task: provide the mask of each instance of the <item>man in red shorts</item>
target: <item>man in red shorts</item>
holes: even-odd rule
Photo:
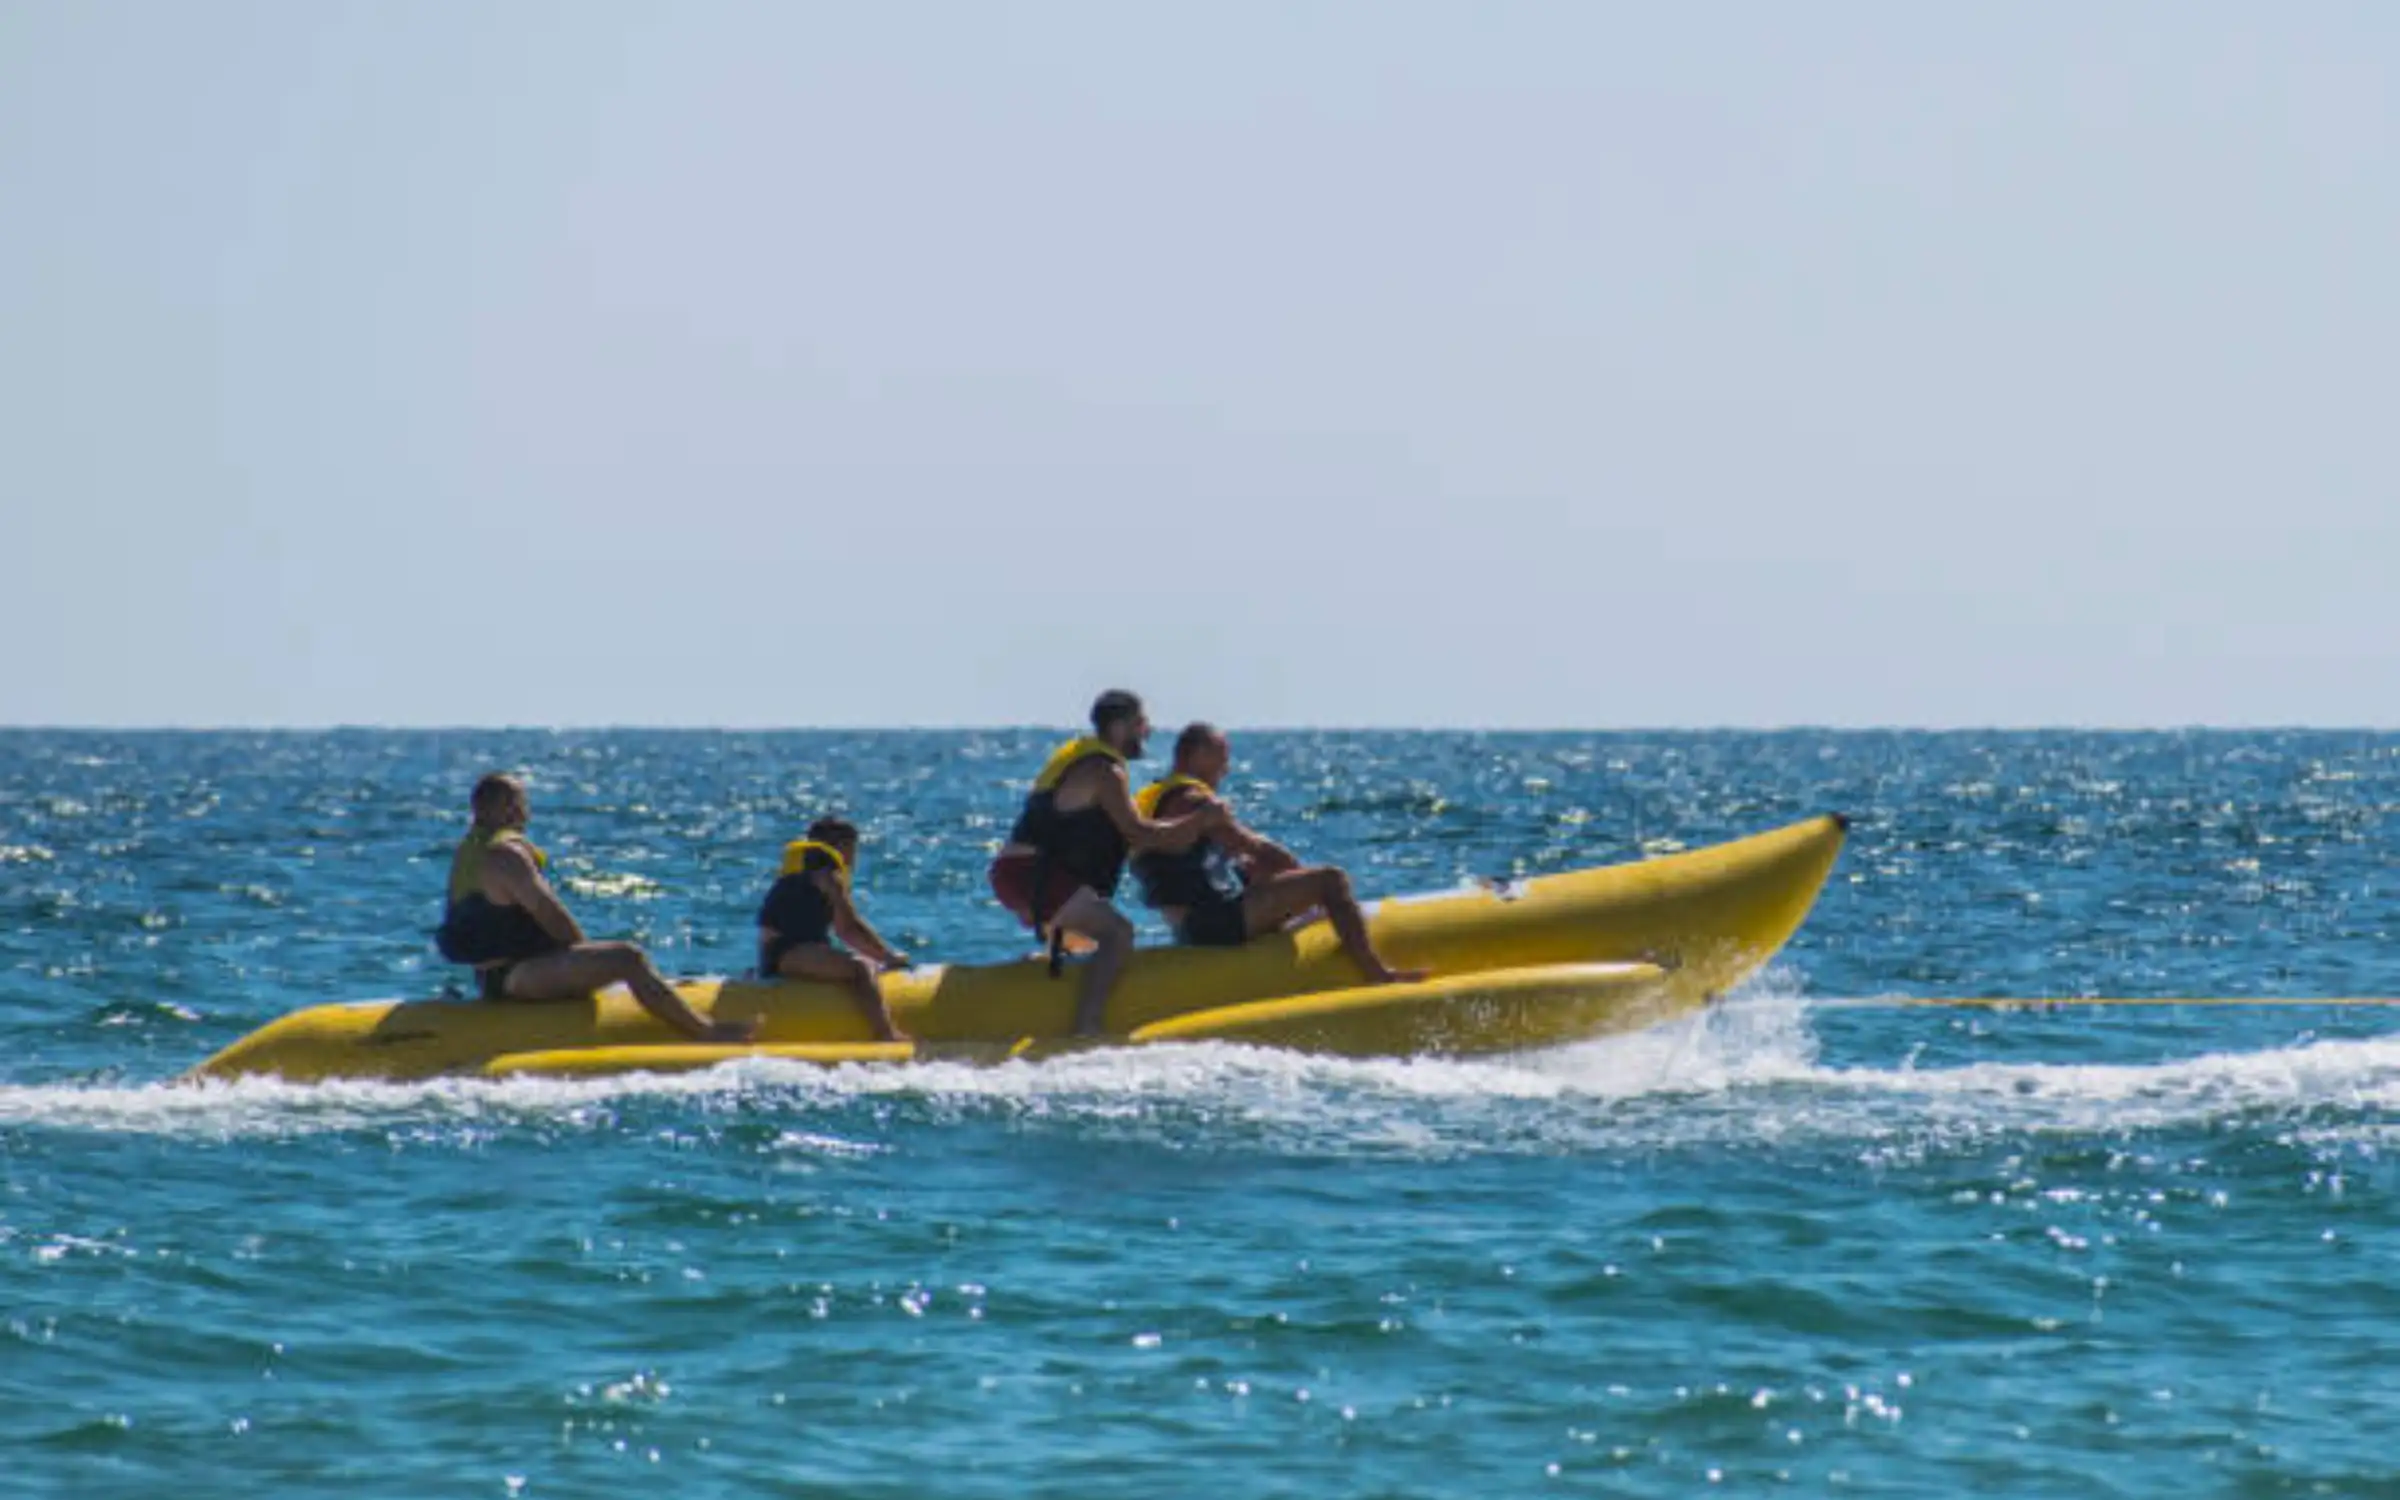
[[[1000,903],[1050,943],[1054,974],[1063,942],[1069,933],[1089,939],[1095,946],[1081,979],[1075,1025],[1078,1035],[1102,1034],[1106,1001],[1134,944],[1134,924],[1111,903],[1131,850],[1181,851],[1223,824],[1225,811],[1214,803],[1184,817],[1161,821],[1144,817],[1134,806],[1126,764],[1142,755],[1149,726],[1140,698],[1128,691],[1111,690],[1100,695],[1090,710],[1093,733],[1058,746],[1037,776],[1016,825],[990,868],[990,884]]]

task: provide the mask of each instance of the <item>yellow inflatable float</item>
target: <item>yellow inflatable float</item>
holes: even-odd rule
[[[1110,1040],[1133,1044],[1219,1040],[1355,1055],[1465,1054],[1540,1048],[1647,1026],[1700,1007],[1763,964],[1803,922],[1842,847],[1845,822],[1829,815],[1721,845],[1638,862],[1372,904],[1369,930],[1392,964],[1432,971],[1424,983],[1366,987],[1322,921],[1233,949],[1149,948],[1134,955],[1109,1005]],[[197,1066],[192,1078],[413,1079],[452,1074],[584,1074],[692,1069],[752,1055],[827,1063],[1002,1057],[1054,1050],[1071,1028],[1076,973],[1053,979],[1040,959],[990,965],[939,967],[886,975],[883,990],[896,1018],[916,1043],[874,1043],[849,996],[831,984],[698,980],[678,986],[698,1010],[761,1022],[756,1043],[718,1047],[684,1042],[619,989],[575,1002],[380,1001],[318,1006],[273,1021]]]

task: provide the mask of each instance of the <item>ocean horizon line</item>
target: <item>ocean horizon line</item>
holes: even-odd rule
[[[1230,732],[1269,734],[1481,734],[1507,736],[1578,734],[1638,736],[1666,734],[2003,735],[2086,734],[2110,735],[2397,734],[2400,725],[2257,721],[2107,724],[2060,722],[2005,722],[1952,724],[1874,723],[1527,724],[1413,723],[1252,723],[1212,719]],[[997,723],[652,723],[628,722],[498,723],[228,722],[202,723],[0,723],[0,734],[121,734],[125,735],[256,734],[305,736],[352,733],[425,734],[583,734],[606,733],[681,734],[993,734],[1076,732],[1066,721]],[[1160,720],[1161,730],[1192,721]]]

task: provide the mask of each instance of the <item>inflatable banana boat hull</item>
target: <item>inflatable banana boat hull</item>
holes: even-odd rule
[[[1451,1051],[1551,1045],[1646,1024],[1699,1006],[1751,973],[1788,940],[1811,908],[1840,850],[1845,824],[1826,816],[1729,843],[1633,863],[1542,876],[1518,884],[1383,901],[1370,907],[1370,933],[1394,966],[1430,969],[1434,987],[1394,986],[1383,1008],[1344,998],[1362,979],[1322,920],[1233,949],[1149,948],[1134,955],[1110,1001],[1106,1025],[1116,1038],[1198,1039],[1202,1013],[1218,1013],[1225,1036],[1283,1046],[1301,1035],[1329,1038],[1329,1050],[1432,1050],[1442,1034],[1466,1039]],[[836,985],[702,980],[678,986],[697,1010],[761,1023],[755,1048],[691,1048],[620,989],[569,1002],[379,1001],[313,1007],[273,1021],[199,1065],[195,1078],[273,1075],[296,1081],[355,1078],[402,1080],[479,1072],[510,1055],[652,1048],[659,1063],[701,1052],[826,1048],[819,1060],[903,1060],[899,1054],[841,1052],[873,1041],[853,1001]],[[994,965],[946,967],[886,975],[883,991],[900,1026],[934,1051],[953,1044],[1002,1049],[1071,1032],[1077,973],[1054,978],[1032,959]],[[1443,988],[1444,983],[1505,971],[1595,967],[1617,968],[1508,983],[1512,1000],[1495,1008],[1492,985]],[[1229,1012],[1312,996],[1317,1009]]]
[[[1202,1010],[1147,1025],[1117,1042],[1136,1046],[1181,1042],[1227,1042],[1347,1057],[1460,1056],[1533,1049],[1653,1025],[1696,1007],[1677,998],[1662,969],[1645,964],[1589,964],[1492,971],[1445,980],[1365,987]],[[821,1065],[948,1061],[989,1064],[1020,1058],[1035,1060],[1076,1048],[1073,1039],[1021,1039],[1014,1043],[895,1042],[716,1045],[690,1043],[555,1049],[505,1054],[482,1066],[484,1076],[590,1077],[629,1073],[680,1073],[747,1059],[767,1059]]]

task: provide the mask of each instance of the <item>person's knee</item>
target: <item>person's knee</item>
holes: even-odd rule
[[[1311,872],[1312,886],[1311,893],[1321,902],[1346,902],[1352,899],[1352,886],[1347,872],[1338,867],[1322,866]]]
[[[1130,919],[1113,907],[1103,907],[1087,915],[1083,923],[1083,932],[1105,950],[1120,951],[1131,947],[1135,937],[1135,928]]]
[[[840,953],[838,957],[842,980],[852,984],[874,985],[876,976],[875,969],[862,956],[852,953]]]

